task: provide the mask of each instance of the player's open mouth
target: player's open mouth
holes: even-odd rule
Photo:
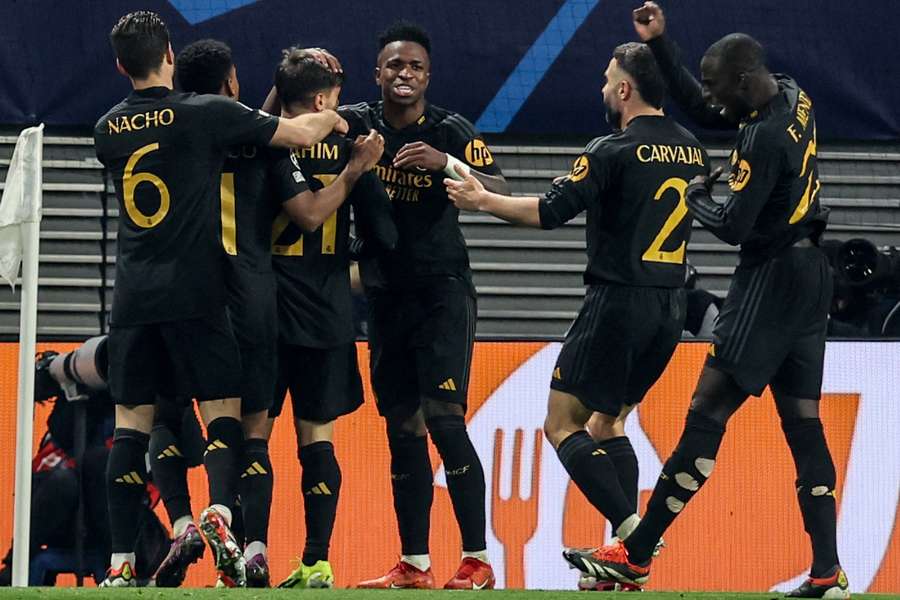
[[[406,97],[413,96],[414,90],[410,85],[403,84],[393,86],[393,91],[397,96]]]

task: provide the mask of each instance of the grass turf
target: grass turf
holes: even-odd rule
[[[296,598],[304,600],[406,600],[452,598],[459,592],[396,590],[355,590],[349,589],[319,590],[248,590],[182,589],[167,589],[145,588],[121,590],[99,590],[91,588],[47,588],[13,589],[0,589],[0,600],[10,599],[33,600],[97,600],[101,599],[158,600],[210,600],[224,598],[234,598],[238,600],[267,600],[271,598]],[[772,593],[680,592],[645,592],[637,596],[596,592],[594,596],[583,592],[503,590],[502,591],[480,592],[479,597],[483,595],[498,600],[553,600],[557,599],[586,600],[595,599],[674,600],[766,600],[783,598],[782,594]],[[900,600],[900,595],[854,594],[853,600]],[[467,596],[472,592],[461,592]]]

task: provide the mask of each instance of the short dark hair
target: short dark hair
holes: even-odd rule
[[[316,94],[342,85],[344,76],[340,73],[335,73],[300,48],[292,47],[283,51],[283,58],[276,69],[275,78],[275,85],[279,98],[284,106],[291,106],[299,103],[305,106],[309,105]]]
[[[231,48],[223,42],[211,39],[204,39],[193,42],[180,51],[176,60],[176,77],[179,87],[182,91],[200,94],[218,94],[223,84],[228,78],[233,64]]]
[[[110,34],[110,40],[117,58],[123,69],[133,78],[142,79],[159,69],[170,43],[169,31],[158,14],[150,11],[137,11],[124,15],[113,28]]]
[[[743,33],[732,33],[721,38],[709,47],[705,55],[719,57],[726,69],[732,73],[751,72],[766,66],[766,58],[763,46],[755,38]]]
[[[633,42],[629,42],[616,47],[613,54],[618,66],[632,78],[641,97],[646,103],[655,108],[662,108],[665,99],[666,85],[652,52],[646,44]]]
[[[400,41],[407,41],[416,43],[422,46],[430,56],[431,52],[431,43],[429,35],[424,28],[417,24],[404,20],[400,20],[392,24],[379,35],[378,42],[379,52],[387,45],[393,42]]]

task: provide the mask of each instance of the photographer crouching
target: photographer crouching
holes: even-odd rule
[[[830,240],[822,244],[834,271],[834,293],[830,315],[828,333],[829,337],[848,338],[900,337],[900,249],[893,247],[879,248],[867,240],[859,238],[842,242]]]
[[[110,538],[105,473],[114,427],[114,407],[107,389],[107,336],[99,336],[88,340],[74,351],[62,354],[51,350],[36,355],[35,401],[53,403],[39,447],[33,459],[29,585],[54,585],[58,573],[77,571],[75,549],[80,526],[84,526],[82,571],[102,580],[110,551]],[[169,537],[150,507],[159,498],[152,485],[148,485],[149,496],[142,518],[142,528],[137,561],[141,573],[152,573],[165,555]],[[0,586],[9,586],[11,582],[12,552],[11,547],[0,570]],[[83,510],[83,525],[78,516],[79,502]]]

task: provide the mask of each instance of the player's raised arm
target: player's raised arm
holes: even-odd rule
[[[666,33],[666,24],[664,12],[658,4],[649,1],[633,11],[633,24],[638,35],[650,48],[665,80],[670,94],[684,111],[701,126],[711,128],[732,129],[736,127],[736,122],[723,116],[719,107],[710,106],[704,97],[702,85],[681,62],[679,49],[675,43]]]
[[[346,199],[359,178],[367,172],[372,170],[384,151],[384,138],[373,130],[365,137],[359,136],[353,146],[353,154],[347,165],[333,183],[315,192],[308,190],[283,203],[283,208],[294,223],[307,232],[312,232],[319,228],[325,221]]]

